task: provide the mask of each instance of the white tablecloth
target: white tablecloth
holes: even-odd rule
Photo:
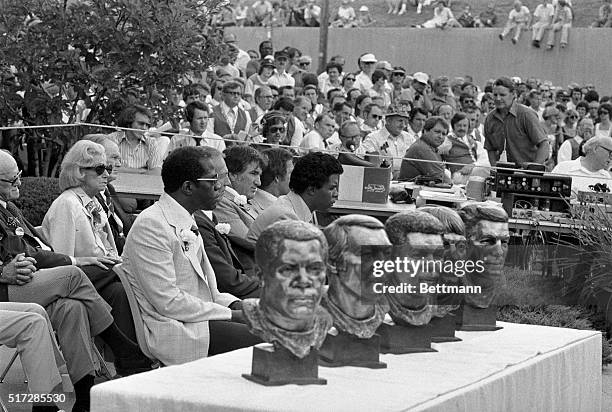
[[[381,360],[388,364],[388,368],[375,370],[351,367],[335,368],[319,367],[319,376],[327,379],[328,385],[265,387],[242,378],[241,373],[250,373],[252,347],[221,355],[100,384],[92,389],[92,412],[157,412],[213,410],[233,410],[285,411],[292,410],[325,411],[394,411],[398,410],[457,411],[601,411],[601,334],[597,332],[497,322],[505,328],[495,332],[457,332],[464,341],[434,344],[438,352],[400,355],[381,355]]]

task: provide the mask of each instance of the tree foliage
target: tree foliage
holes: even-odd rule
[[[0,0],[0,72],[2,76],[0,87],[0,124],[42,125],[79,122],[111,124],[115,115],[125,102],[127,89],[131,91],[132,97],[151,108],[159,120],[167,120],[172,114],[173,106],[171,97],[183,81],[193,81],[225,52],[220,33],[208,24],[211,14],[224,4],[225,0]],[[82,127],[61,128],[30,130],[25,135],[29,151],[29,174],[52,176],[64,150],[89,129]]]

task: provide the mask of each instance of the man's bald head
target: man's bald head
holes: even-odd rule
[[[8,151],[4,150],[0,150],[0,175],[14,174],[14,171],[17,167],[17,163],[13,157]],[[8,176],[11,177],[13,176]]]
[[[19,179],[20,174],[17,163],[13,157],[8,151],[0,150],[0,199],[4,201],[10,201],[18,199],[20,194],[19,189],[21,183]]]

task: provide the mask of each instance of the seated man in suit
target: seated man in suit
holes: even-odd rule
[[[275,202],[279,196],[285,195],[290,192],[289,185],[289,180],[294,167],[293,160],[293,155],[288,150],[281,148],[270,148],[262,151],[261,154],[264,159],[265,163],[260,177],[261,185],[250,202],[253,207],[259,215]]]
[[[162,166],[162,177],[164,192],[156,203],[139,214],[128,236],[123,254],[124,262],[123,267],[138,302],[145,326],[145,337],[153,355],[166,365],[180,364],[208,356],[252,345],[261,341],[248,333],[241,310],[242,302],[231,294],[219,292],[215,274],[206,253],[193,216],[196,211],[214,209],[228,182],[227,173],[218,174],[216,170],[223,170],[221,153],[211,147],[182,147],[169,154]]]
[[[256,276],[250,276],[246,274],[243,265],[234,251],[228,237],[229,231],[229,224],[219,222],[212,210],[199,210],[194,213],[194,218],[203,240],[204,248],[215,274],[218,288],[220,292],[227,292],[241,299],[259,297],[260,283]],[[215,172],[220,177],[228,176],[228,170],[221,154],[213,163],[216,167]]]
[[[279,197],[276,202],[256,218],[248,232],[247,239],[254,244],[263,230],[273,223],[280,220],[299,220],[312,223],[312,214],[315,210],[326,211],[333,205],[338,195],[338,187],[339,175],[343,173],[343,168],[339,161],[331,155],[319,152],[312,152],[300,158],[296,163],[290,178],[289,187],[291,191],[287,194]]]

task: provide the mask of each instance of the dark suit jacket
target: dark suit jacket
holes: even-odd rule
[[[55,252],[42,250],[37,242],[32,235],[38,237],[41,241],[45,242],[43,238],[29,222],[25,218],[19,209],[13,204],[10,201],[7,207],[12,210],[12,214],[0,205],[0,259],[3,263],[9,263],[18,253],[24,253],[28,256],[35,258],[37,262],[36,267],[39,269],[50,268],[60,266],[71,265],[72,262],[69,256]],[[8,224],[12,216],[16,217],[21,222],[19,226],[23,228],[25,233],[22,237],[15,234],[15,225]],[[0,301],[8,301],[8,295],[7,284],[0,283]]]
[[[215,216],[213,223],[202,211],[197,211],[194,215],[195,220],[203,240],[205,251],[214,270],[219,291],[229,293],[241,299],[259,297],[260,287],[259,281],[248,276],[244,272],[242,265],[238,259],[232,248],[228,238],[220,233],[214,228],[217,223]]]

